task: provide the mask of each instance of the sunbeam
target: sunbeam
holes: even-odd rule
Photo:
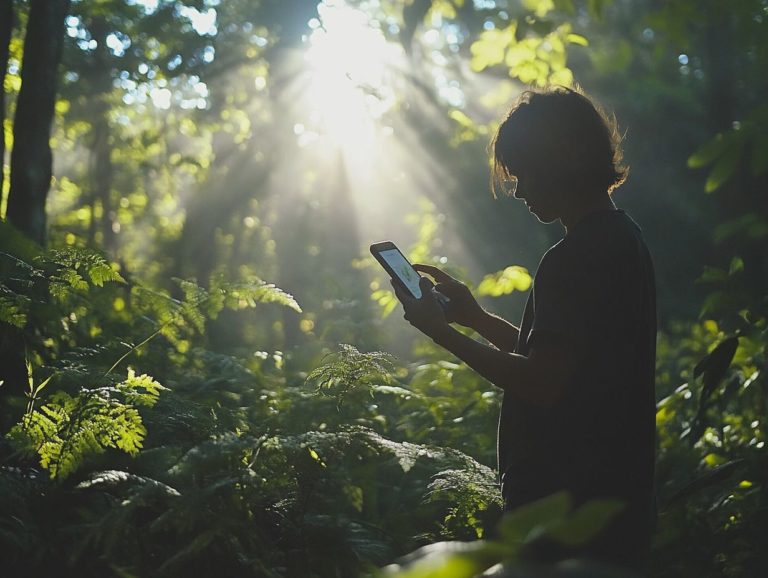
[[[371,19],[369,15],[342,2],[327,0],[318,5],[318,17],[308,22],[312,31],[307,37],[307,50],[305,56],[310,76],[306,95],[311,126],[306,128],[307,132],[316,128],[319,133],[330,138],[345,153],[346,161],[350,162],[353,156],[360,156],[361,151],[370,150],[378,127],[376,123],[397,102],[392,83],[393,68],[403,59],[402,47],[386,40],[379,21]],[[304,127],[297,127],[297,133],[304,133]]]

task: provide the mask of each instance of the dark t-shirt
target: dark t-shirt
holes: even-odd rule
[[[650,534],[653,514],[655,444],[655,400],[654,387],[656,324],[655,282],[652,262],[638,226],[621,209],[591,213],[571,229],[565,238],[548,250],[540,262],[524,312],[516,353],[526,355],[538,345],[551,339],[584,352],[570,384],[554,407],[542,408],[529,404],[509,392],[504,395],[498,434],[498,458],[506,507],[515,507],[562,490],[568,490],[578,503],[597,497],[616,497],[629,504],[622,518],[637,540]]]

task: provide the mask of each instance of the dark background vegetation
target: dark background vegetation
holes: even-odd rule
[[[0,567],[4,576],[354,576],[375,572],[422,545],[416,561],[386,570],[401,576],[472,576],[500,561],[508,575],[570,575],[568,569],[520,569],[519,560],[542,533],[564,542],[586,540],[610,514],[610,504],[572,511],[563,495],[501,521],[494,469],[498,391],[413,332],[399,317],[385,278],[366,252],[370,242],[391,238],[414,260],[441,264],[477,289],[486,307],[516,321],[540,255],[562,234],[559,226],[541,226],[513,199],[493,199],[489,191],[487,143],[502,113],[525,85],[579,84],[619,119],[630,178],[614,197],[641,225],[656,260],[660,319],[657,388],[659,523],[653,551],[653,576],[768,576],[766,476],[766,312],[768,213],[767,3],[763,0],[366,0],[93,0],[0,0],[0,160],[0,434]],[[445,540],[475,540],[458,551]]]

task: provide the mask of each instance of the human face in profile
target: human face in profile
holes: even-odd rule
[[[560,218],[562,210],[562,200],[558,194],[541,179],[538,179],[532,175],[524,174],[515,178],[513,197],[523,201],[531,213],[542,223],[550,223]]]

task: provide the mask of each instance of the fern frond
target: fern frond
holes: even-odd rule
[[[56,273],[49,276],[49,290],[51,295],[58,300],[64,300],[70,292],[86,291],[90,285],[102,287],[105,282],[111,282],[126,283],[122,277],[101,254],[93,250],[84,248],[69,248],[58,250],[52,250],[36,260],[50,263],[56,266]]]
[[[159,395],[165,388],[148,375],[137,376],[131,370],[127,379],[115,387],[107,386],[91,390],[81,390],[75,397],[60,391],[51,396],[45,405],[24,415],[20,423],[14,426],[6,437],[20,451],[31,454],[37,453],[42,467],[49,470],[51,478],[65,478],[75,471],[87,456],[102,453],[108,448],[115,448],[134,456],[141,450],[147,431],[140,414],[134,405],[150,406],[155,404]]]
[[[192,281],[175,278],[173,280],[179,285],[182,290],[184,297],[179,312],[187,322],[195,328],[199,333],[203,333],[205,329],[205,321],[206,317],[201,308],[210,298],[209,292]]]
[[[304,382],[313,384],[317,393],[342,400],[353,389],[360,387],[370,388],[381,383],[389,384],[392,380],[392,375],[395,359],[392,355],[382,352],[361,353],[354,346],[347,344],[340,344],[340,351],[328,355],[324,364],[310,372]]]
[[[212,295],[218,295],[219,299],[211,304],[219,307],[219,312],[223,306],[235,310],[254,307],[260,303],[274,303],[288,307],[298,313],[303,311],[293,296],[279,288],[258,278],[253,278],[245,282],[226,282],[219,278],[213,277],[210,284]]]
[[[100,253],[91,249],[70,247],[70,248],[49,251],[42,259],[57,265],[64,271],[80,271],[86,274],[90,280],[92,285],[101,286],[106,282],[113,282],[126,283],[122,277]],[[78,275],[79,279],[83,279],[82,275]]]
[[[449,495],[460,496],[469,496],[476,498],[485,503],[494,503],[501,505],[500,495],[498,489],[497,475],[491,468],[475,462],[468,469],[452,469],[444,470],[435,475],[428,487],[428,500],[435,500]]]
[[[0,285],[0,322],[4,322],[19,328],[23,328],[26,325],[29,308],[31,303],[31,299],[23,295],[14,292],[1,283]]]
[[[127,379],[115,387],[124,394],[127,402],[132,404],[150,407],[154,406],[157,402],[161,391],[164,391],[168,389],[155,380],[150,376],[146,374],[136,376],[134,369],[129,369]]]
[[[181,495],[179,491],[172,487],[157,480],[123,471],[115,470],[96,471],[75,487],[79,489],[102,488],[115,488],[127,485],[150,486],[169,496],[177,497]]]

